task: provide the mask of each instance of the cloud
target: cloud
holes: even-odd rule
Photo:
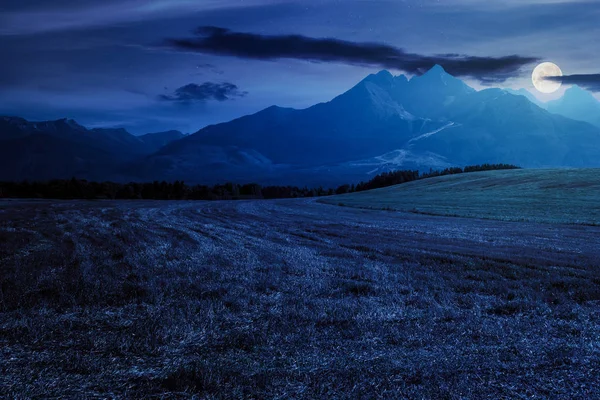
[[[212,64],[208,63],[202,63],[197,65],[197,68],[204,69],[216,69],[216,66]]]
[[[202,12],[244,8],[270,4],[275,0],[247,0],[243,2],[235,0],[106,0],[101,2],[97,0],[2,0],[0,7],[0,35],[29,35],[55,31],[78,30],[108,26],[116,24],[179,17]],[[285,0],[276,0],[277,4]]]
[[[214,65],[209,63],[203,63],[201,64],[196,65],[196,69],[200,71],[209,71],[209,72],[214,74],[223,75],[224,73],[225,72]],[[202,75],[203,73],[204,72],[199,72],[195,75]]]
[[[596,92],[600,92],[600,74],[577,74],[575,75],[553,76],[544,78],[547,80],[557,81],[566,84],[578,85],[588,90]]]
[[[196,36],[191,38],[166,39],[167,46],[179,50],[263,60],[273,60],[285,58],[327,62],[334,62],[359,65],[368,65],[401,70],[410,73],[420,74],[428,70],[436,64],[442,65],[448,72],[456,76],[468,76],[480,79],[483,82],[495,82],[502,81],[519,74],[519,70],[525,65],[538,61],[537,57],[526,57],[515,55],[500,57],[482,57],[454,54],[445,54],[429,56],[405,52],[401,48],[379,43],[360,43],[328,38],[314,38],[298,35],[284,35],[270,36],[258,34],[235,32],[221,27],[202,27],[196,30]]]
[[[228,82],[220,83],[206,82],[199,85],[194,83],[190,83],[175,90],[173,94],[169,95],[159,95],[160,100],[173,102],[181,104],[188,104],[196,102],[204,102],[212,100],[221,102],[245,96],[247,92],[240,91],[236,85]]]

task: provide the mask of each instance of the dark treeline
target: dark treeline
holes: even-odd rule
[[[167,182],[136,183],[94,182],[74,178],[67,180],[53,180],[41,182],[0,182],[0,198],[40,198],[63,199],[145,199],[168,200],[216,200],[263,199],[313,197],[356,192],[380,188],[432,177],[469,172],[508,169],[516,169],[520,167],[507,164],[482,164],[463,168],[455,167],[421,173],[416,170],[403,170],[387,172],[378,175],[366,182],[361,182],[356,185],[342,185],[335,189],[331,188],[301,188],[293,186],[263,186],[256,184],[239,184],[229,183],[212,186],[198,185],[186,185],[183,181]]]

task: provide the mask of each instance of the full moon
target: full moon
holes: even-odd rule
[[[532,80],[534,85],[537,90],[543,93],[553,93],[561,87],[562,83],[559,81],[549,80],[545,79],[546,77],[561,76],[563,75],[561,70],[556,64],[549,62],[545,62],[538,65],[534,70],[532,76]]]

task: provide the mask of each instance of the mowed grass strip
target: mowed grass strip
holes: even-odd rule
[[[324,198],[318,201],[325,203],[352,207],[401,211],[437,215],[494,219],[508,221],[520,221],[596,225],[600,224],[600,169],[523,169],[517,170],[489,171],[459,174],[426,179],[385,188]]]

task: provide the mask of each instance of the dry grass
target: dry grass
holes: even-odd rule
[[[10,202],[0,205],[0,398],[164,397],[235,398],[577,398],[600,398],[600,328],[599,324],[600,278],[597,249],[600,233],[596,227],[560,227],[548,232],[546,226],[431,217],[333,207],[304,201],[191,203],[149,202]],[[527,241],[514,239],[523,236],[519,229],[531,232]]]

